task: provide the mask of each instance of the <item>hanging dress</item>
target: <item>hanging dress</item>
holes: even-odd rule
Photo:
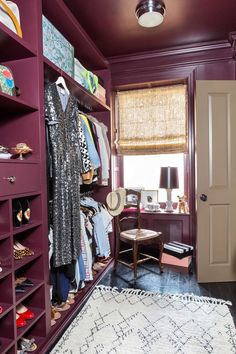
[[[62,95],[55,83],[45,85],[45,117],[48,123],[49,145],[52,163],[52,193],[53,199],[52,216],[53,238],[53,263],[54,267],[70,264],[77,259],[80,254],[80,190],[79,185],[81,169],[81,156],[79,146],[79,135],[77,122],[78,110],[76,99],[71,95]]]

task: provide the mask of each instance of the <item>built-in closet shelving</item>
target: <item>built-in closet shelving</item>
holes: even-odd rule
[[[21,337],[34,337],[38,347],[37,353],[45,353],[60,334],[101,277],[103,273],[98,273],[92,281],[78,295],[75,302],[67,312],[62,315],[55,326],[50,326],[51,319],[49,285],[48,244],[48,227],[45,136],[44,105],[44,82],[55,81],[59,74],[63,76],[70,91],[78,100],[82,109],[90,113],[109,127],[108,137],[110,133],[110,76],[108,64],[106,60],[77,21],[66,5],[63,0],[56,0],[52,2],[47,0],[15,0],[20,10],[23,37],[22,39],[0,23],[0,64],[10,67],[14,75],[15,83],[20,89],[22,95],[13,97],[0,92],[0,144],[8,147],[12,147],[21,142],[27,143],[34,151],[22,160],[16,159],[6,160],[0,159],[0,266],[2,270],[0,274],[0,305],[4,309],[0,316],[0,352],[10,354],[17,353],[17,344]],[[103,80],[107,93],[105,104],[80,85],[72,78],[43,56],[42,35],[42,15],[45,15],[75,48],[75,55],[84,66],[98,75]],[[26,198],[30,201],[31,218],[29,223],[18,227],[13,227],[13,201],[19,198]],[[16,306],[21,303],[34,312],[36,316],[31,320],[27,321],[27,325],[21,328],[16,328]],[[33,281],[34,286],[29,288],[25,293],[15,294],[15,276],[24,276]],[[13,255],[13,246],[15,240],[34,251],[33,255],[16,260]],[[111,180],[107,186],[97,187],[93,195],[103,202],[111,186]],[[12,175],[15,178],[13,184],[9,179]]]

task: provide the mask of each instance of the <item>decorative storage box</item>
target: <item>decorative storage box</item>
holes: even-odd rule
[[[77,58],[74,58],[74,78],[79,84],[87,89],[86,74],[87,70],[80,62]]]
[[[65,72],[72,77],[74,77],[74,48],[66,39],[51,23],[44,15],[42,19],[43,27],[43,55]]]
[[[98,86],[98,77],[90,71],[85,68],[80,62],[79,60],[75,58],[74,61],[74,79],[82,86],[86,88],[89,92],[93,93],[97,90]]]

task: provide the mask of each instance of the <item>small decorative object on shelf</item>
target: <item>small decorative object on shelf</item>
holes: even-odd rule
[[[22,160],[24,159],[23,156],[24,155],[29,153],[33,151],[26,143],[18,143],[16,146],[16,147],[11,148],[11,153],[14,155],[19,155],[19,159]]]
[[[188,213],[189,211],[187,200],[187,198],[184,194],[184,196],[177,196],[179,201],[178,202],[178,212],[181,213]]]
[[[10,153],[8,148],[4,146],[0,145],[0,159],[10,159],[12,156],[12,154]]]

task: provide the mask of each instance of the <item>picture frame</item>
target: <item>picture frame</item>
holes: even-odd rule
[[[141,200],[142,206],[143,208],[147,208],[148,204],[152,203],[153,204],[157,204],[158,202],[158,190],[142,190],[141,193]]]
[[[126,203],[131,204],[137,204],[137,200],[136,200],[135,196],[128,196],[130,197],[126,197]],[[142,193],[143,188],[139,187],[126,187],[126,189],[131,189],[136,191]]]

